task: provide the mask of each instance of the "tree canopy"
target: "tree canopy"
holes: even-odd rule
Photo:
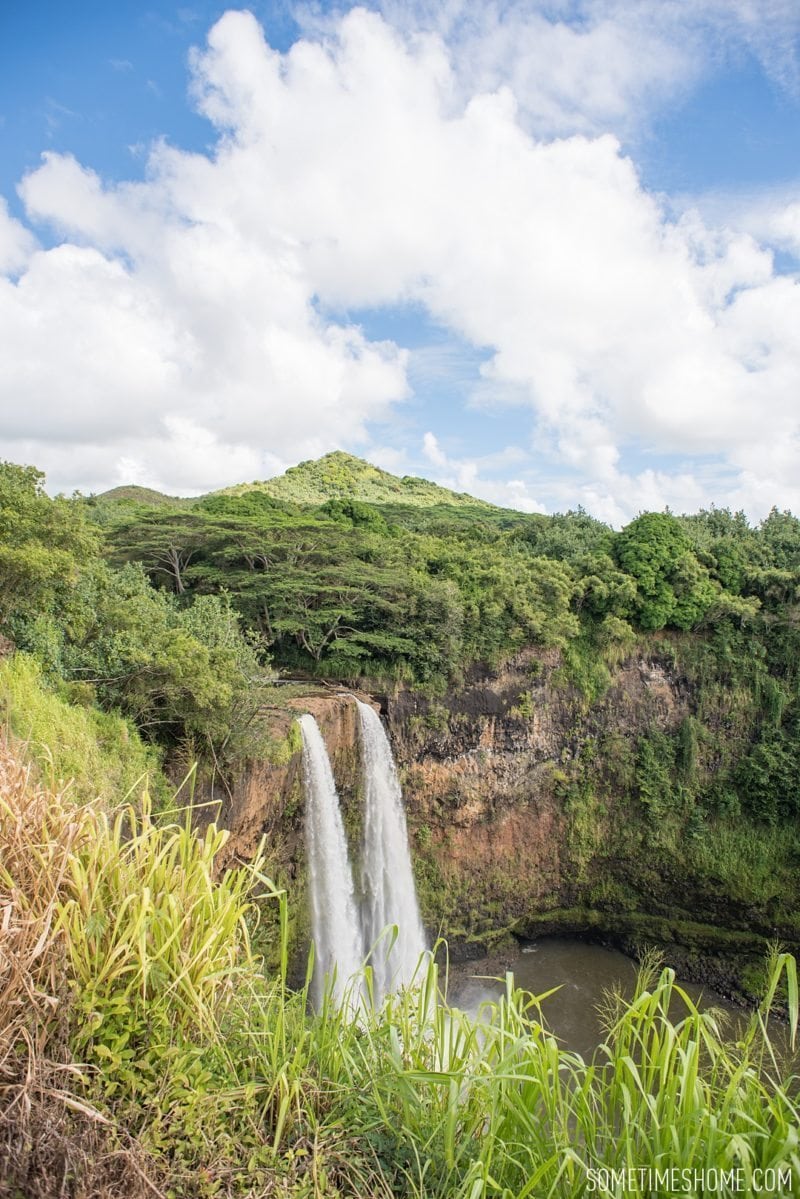
[[[618,533],[580,510],[550,517],[497,509],[416,481],[400,480],[336,454],[289,475],[288,495],[255,487],[185,501],[125,488],[117,495],[50,499],[35,468],[0,464],[0,630],[38,658],[49,675],[133,719],[147,736],[165,745],[188,739],[207,742],[211,751],[245,743],[271,666],[315,676],[405,682],[436,692],[458,684],[473,667],[496,668],[525,646],[560,650],[575,679],[607,680],[604,661],[618,661],[645,634],[695,631],[720,662],[742,661],[757,685],[795,698],[800,684],[800,522],[789,513],[774,511],[756,527],[741,514],[715,508],[689,516],[643,512]],[[734,784],[744,797],[754,796],[762,776],[773,780],[761,795],[782,795],[796,730],[792,699],[769,740],[743,764]],[[775,812],[785,800],[763,800]]]

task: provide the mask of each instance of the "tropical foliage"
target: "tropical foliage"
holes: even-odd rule
[[[563,652],[571,681],[595,696],[608,683],[607,664],[631,652],[638,636],[659,631],[693,632],[704,649],[705,678],[740,679],[755,696],[781,696],[778,719],[753,723],[747,760],[726,784],[767,821],[794,810],[786,779],[797,747],[797,698],[800,675],[800,522],[790,514],[774,512],[755,528],[739,513],[713,509],[690,517],[645,512],[618,533],[580,511],[549,517],[501,510],[417,480],[396,478],[346,455],[336,454],[293,469],[283,478],[185,502],[131,488],[99,497],[50,500],[37,470],[7,464],[0,468],[0,630],[40,661],[48,677],[81,689],[85,699],[131,718],[147,738],[167,747],[186,740],[213,755],[245,753],[270,665],[298,674],[412,684],[434,694],[457,684],[476,666],[495,668],[526,645]]]
[[[763,1000],[745,1032],[732,1037],[714,1011],[700,1012],[669,971],[645,963],[633,998],[610,997],[603,1041],[589,1061],[562,1048],[547,1030],[547,1010],[558,996],[531,996],[507,982],[505,993],[474,1017],[448,1005],[436,965],[421,963],[417,987],[390,997],[378,1011],[366,1002],[355,1020],[346,1006],[309,1013],[307,987],[287,988],[285,899],[261,873],[261,859],[214,880],[214,858],[225,836],[212,828],[200,839],[185,825],[153,825],[145,805],[111,811],[39,792],[9,756],[4,754],[0,836],[7,849],[0,871],[4,945],[0,966],[0,1159],[9,1192],[34,1196],[87,1194],[322,1197],[448,1199],[586,1195],[622,1169],[632,1168],[625,1194],[650,1194],[665,1171],[703,1171],[714,1194],[752,1193],[768,1180],[788,1195],[799,1178],[800,1095],[789,1048],[773,1041],[768,1015],[782,993],[792,1041],[798,1026],[797,962],[787,954],[772,955]],[[278,908],[277,970],[267,974],[252,948],[247,924],[265,902]]]

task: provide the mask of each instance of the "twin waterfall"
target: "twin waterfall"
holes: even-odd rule
[[[376,994],[381,997],[399,984],[410,981],[426,946],[418,905],[408,845],[407,829],[401,789],[389,742],[378,714],[368,705],[357,700],[360,714],[365,781],[364,839],[362,867],[364,897],[362,924],[366,948],[371,952]],[[397,937],[393,947],[383,932],[391,925],[397,925]]]
[[[353,878],[339,803],[331,767],[324,741],[314,718],[306,713],[299,721],[303,739],[303,756],[306,792],[306,835],[309,870],[312,928],[316,954],[315,967],[316,999],[321,1002],[324,976],[336,974],[333,997],[341,1002],[349,980],[362,965],[364,955]]]
[[[401,790],[388,739],[376,711],[356,699],[360,718],[365,796],[364,824],[359,901],[352,871],[338,797],[324,741],[314,718],[304,714],[299,721],[302,734],[306,793],[306,828],[313,939],[316,947],[315,986],[317,1003],[321,1001],[326,975],[333,980],[333,999],[340,1004],[349,992],[351,1004],[360,994],[353,996],[351,979],[366,962],[372,966],[374,997],[378,1004],[388,992],[412,979],[426,944],[416,897]]]

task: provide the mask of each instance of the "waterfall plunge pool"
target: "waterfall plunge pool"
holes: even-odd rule
[[[573,938],[544,937],[521,946],[518,952],[508,955],[498,970],[496,958],[451,967],[448,994],[451,1004],[475,1014],[481,1003],[498,997],[504,990],[505,982],[485,977],[495,969],[501,975],[505,969],[513,971],[516,984],[535,995],[540,995],[558,986],[559,990],[543,1002],[542,1011],[546,1025],[559,1039],[564,1048],[589,1056],[604,1038],[598,1007],[603,1005],[605,993],[617,987],[627,999],[633,995],[638,969],[637,963],[621,951]],[[715,1007],[727,1013],[734,1027],[741,1026],[750,1015],[707,986],[677,980],[679,984],[701,1008]]]

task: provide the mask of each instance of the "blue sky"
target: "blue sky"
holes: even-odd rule
[[[774,504],[800,510],[796,465],[800,441],[800,68],[800,11],[793,0],[683,0],[453,0],[358,7],[253,3],[246,12],[211,3],[32,3],[0,13],[0,456],[45,468],[51,489],[97,490],[128,480],[187,494],[275,473],[301,459],[343,447],[400,473],[418,473],[500,503],[544,512],[582,505],[618,526],[646,508],[731,505],[759,518]]]

